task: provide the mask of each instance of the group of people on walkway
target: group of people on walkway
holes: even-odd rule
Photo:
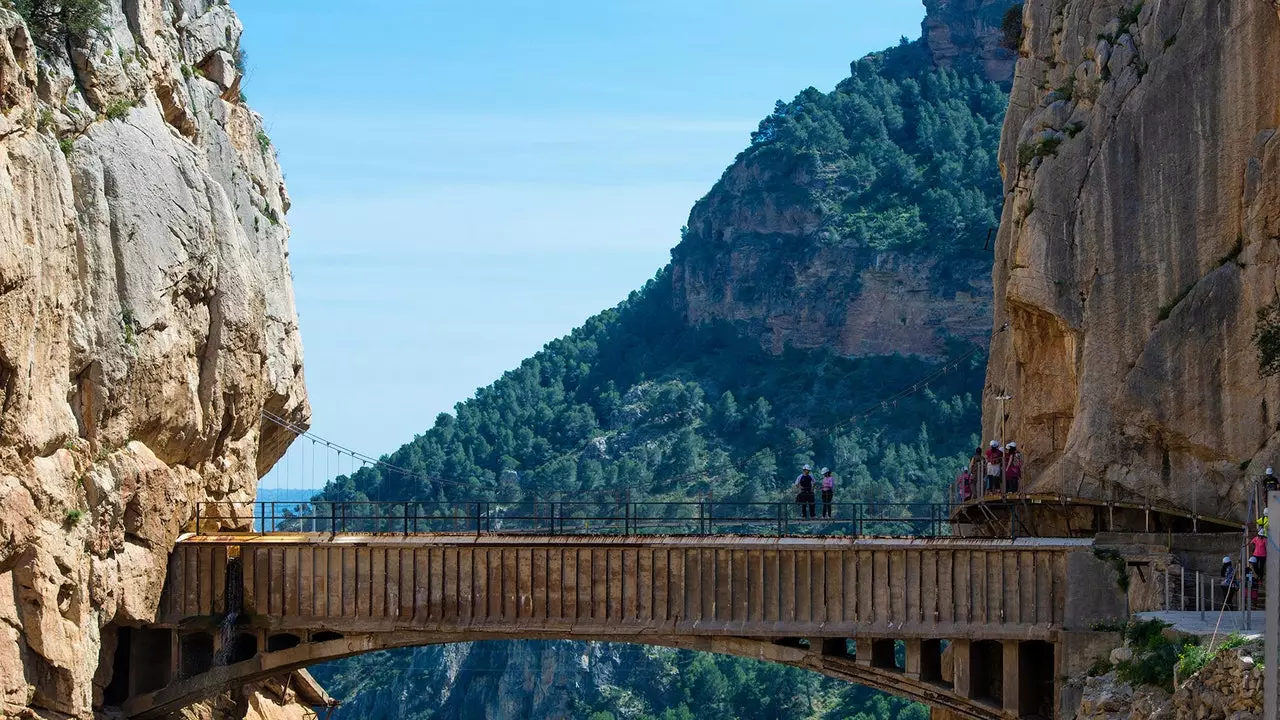
[[[834,477],[830,468],[822,467],[820,480],[816,480],[812,475],[812,467],[808,464],[804,464],[801,473],[797,478],[793,486],[798,490],[795,501],[799,504],[802,518],[817,518],[815,488],[820,489],[822,502],[822,518],[832,518],[834,487]]]
[[[981,447],[976,448],[970,459],[968,467],[962,470],[957,479],[958,500],[962,502],[972,499],[978,495],[978,478],[982,478],[981,496],[997,493],[1012,493],[1018,491],[1023,469],[1023,457],[1015,442],[1010,441],[1002,446],[999,440],[991,440],[985,452]]]

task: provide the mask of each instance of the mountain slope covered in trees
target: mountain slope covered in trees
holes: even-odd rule
[[[839,343],[770,347],[742,321],[709,313],[692,318],[687,290],[671,265],[617,307],[602,312],[435,420],[434,426],[384,459],[411,475],[370,467],[329,483],[322,500],[517,501],[527,499],[649,499],[788,500],[797,468],[807,462],[836,469],[840,500],[914,501],[943,499],[947,483],[975,446],[985,359],[985,339],[941,334],[928,354],[843,354]],[[976,70],[935,68],[923,40],[854,62],[851,77],[829,94],[811,88],[775,108],[716,187],[698,205],[674,255],[686,280],[689,266],[750,247],[766,259],[752,287],[729,286],[719,292],[784,304],[827,259],[823,248],[839,248],[855,267],[823,269],[832,297],[858,296],[866,274],[889,262],[926,267],[939,311],[965,286],[964,276],[991,270],[981,240],[1000,212],[1001,194],[995,158],[1006,95]],[[736,659],[639,646],[527,641],[423,648],[350,659],[316,669],[316,674],[345,704],[338,717],[420,719],[514,717],[662,718],[817,718],[872,720],[928,717],[924,708],[797,670]]]

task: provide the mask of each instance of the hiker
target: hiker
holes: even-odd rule
[[[1257,533],[1260,537],[1268,538],[1269,522],[1268,514],[1269,508],[1264,508],[1262,515],[1256,519]]]
[[[989,493],[999,490],[999,480],[1001,476],[1003,457],[999,442],[995,440],[991,440],[985,455],[986,469],[986,476],[984,492]]]
[[[1015,442],[1011,442],[1006,446],[1005,461],[1005,470],[1006,488],[1008,492],[1013,493],[1018,491],[1019,483],[1021,476],[1023,464],[1023,456],[1018,450]]]
[[[800,505],[802,517],[807,518],[816,517],[814,486],[814,479],[811,474],[811,468],[810,464],[804,464],[801,474],[795,481],[795,486],[799,488],[795,501]]]
[[[1256,535],[1250,541],[1252,550],[1250,562],[1256,566],[1256,570],[1260,578],[1265,578],[1266,571],[1265,568],[1267,553],[1267,540],[1265,536],[1260,535]]]
[[[1231,607],[1232,591],[1238,587],[1238,582],[1235,576],[1235,569],[1230,556],[1224,556],[1222,568],[1222,580],[1220,585],[1224,590],[1224,594],[1223,607]]]
[[[956,501],[961,503],[966,502],[972,497],[973,487],[973,476],[968,468],[964,468],[957,476],[956,481]]]
[[[1264,492],[1268,492],[1280,491],[1280,478],[1276,477],[1272,467],[1267,467],[1262,482]]]
[[[1250,607],[1256,607],[1259,595],[1258,584],[1259,577],[1253,567],[1255,558],[1251,557],[1245,573],[1245,586]]]
[[[821,488],[822,510],[822,516],[825,518],[832,518],[834,486],[834,479],[832,471],[828,468],[824,467],[822,470]]]

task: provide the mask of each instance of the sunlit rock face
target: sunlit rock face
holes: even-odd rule
[[[1257,351],[1252,341],[1258,310],[1276,297],[1280,234],[1280,141],[1274,138],[1280,115],[1280,19],[1271,0],[1172,0],[1131,6],[1122,0],[1032,0],[1025,5],[1025,33],[1000,153],[1007,192],[994,272],[997,329],[1007,322],[1010,329],[995,338],[988,373],[984,425],[992,438],[1004,423],[1027,457],[1026,488],[1103,499],[1137,498],[1168,502],[1204,514],[1243,517],[1247,483],[1279,458],[1280,382],[1260,377]],[[1003,419],[996,395],[1013,395]]]
[[[290,438],[259,420],[263,408],[305,424],[309,416],[302,371],[302,353],[287,260],[287,192],[260,118],[243,104],[236,62],[241,26],[230,7],[202,0],[112,0],[103,31],[84,41],[37,42],[18,14],[0,10],[0,715],[91,717],[109,683],[117,627],[152,619],[163,584],[168,551],[198,500],[249,500],[259,475],[282,454]]]

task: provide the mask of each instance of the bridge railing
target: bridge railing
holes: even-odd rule
[[[816,516],[807,516],[807,508],[791,502],[736,502],[690,501],[675,502],[491,501],[461,502],[293,502],[274,501],[249,503],[207,502],[197,504],[194,530],[202,534],[222,532],[289,532],[391,534],[450,533],[572,535],[710,535],[940,536],[949,534],[949,503],[852,503],[816,504]]]

